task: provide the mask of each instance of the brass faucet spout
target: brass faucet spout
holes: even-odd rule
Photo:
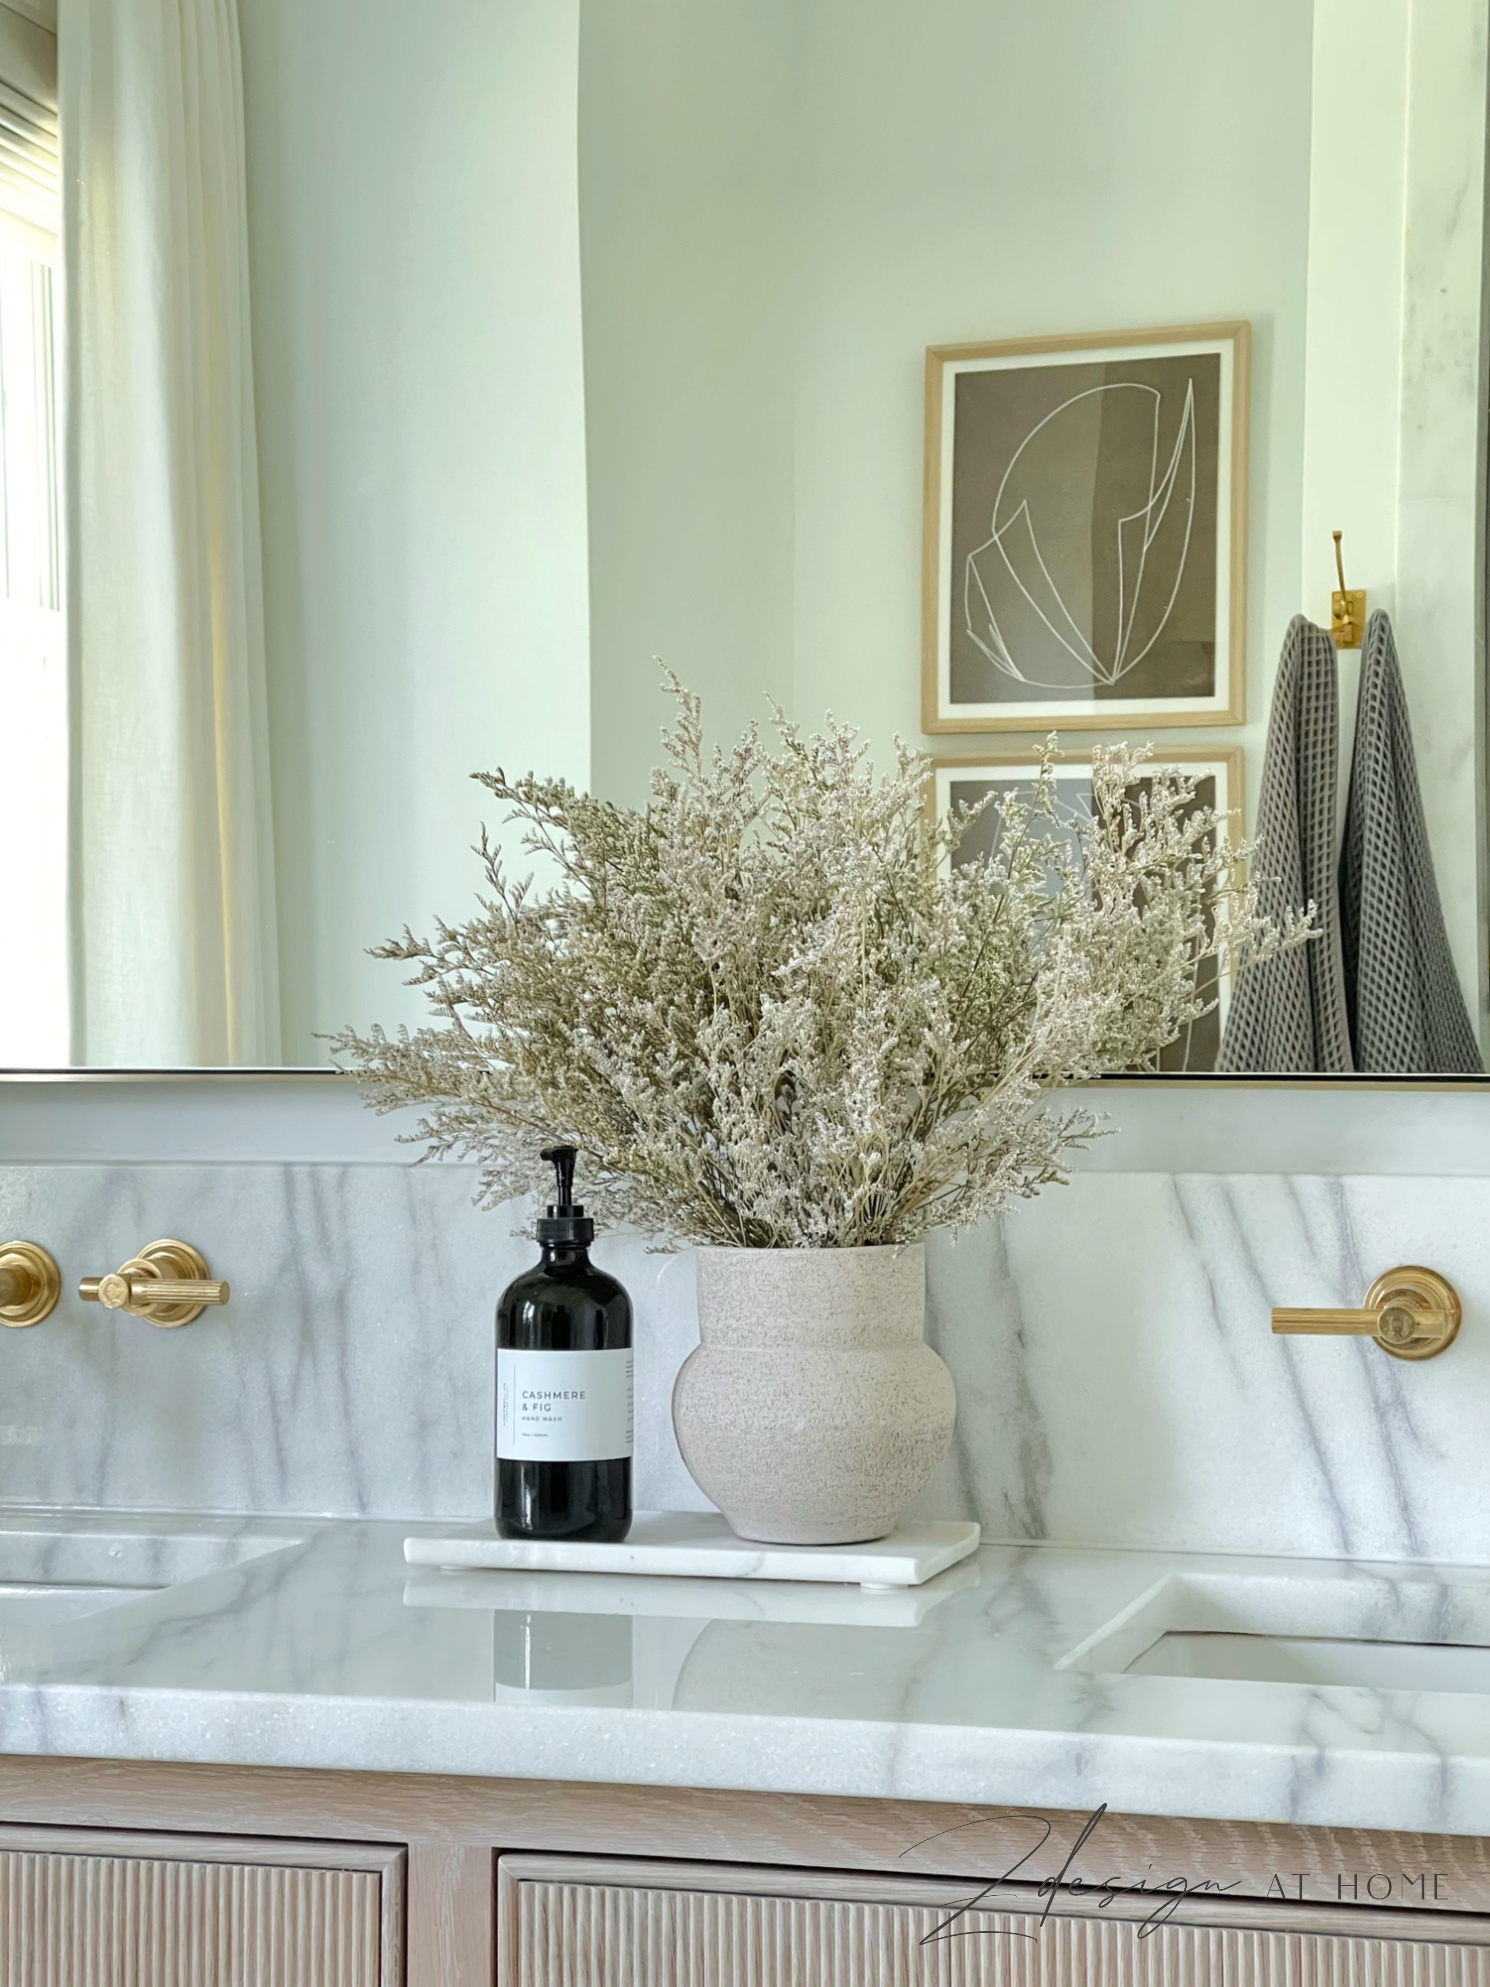
[[[1278,1335],[1361,1335],[1373,1337],[1380,1348],[1398,1358],[1419,1360],[1436,1356],[1453,1343],[1463,1315],[1457,1293],[1444,1277],[1422,1266],[1402,1266],[1379,1277],[1368,1292],[1365,1307],[1359,1310],[1307,1307],[1273,1309],[1271,1330]]]
[[[60,1296],[61,1278],[57,1263],[46,1250],[29,1241],[14,1241],[0,1245],[0,1323],[10,1327],[27,1327],[40,1322],[52,1313]]]

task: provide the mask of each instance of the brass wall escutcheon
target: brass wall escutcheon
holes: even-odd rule
[[[57,1263],[47,1250],[30,1241],[11,1241],[0,1246],[0,1323],[13,1328],[30,1327],[47,1318],[57,1304],[61,1290],[61,1277]]]
[[[1279,1308],[1272,1311],[1272,1329],[1275,1334],[1369,1335],[1391,1356],[1406,1360],[1430,1359],[1447,1349],[1457,1335],[1462,1319],[1460,1300],[1453,1286],[1437,1272],[1421,1266],[1407,1265],[1387,1271],[1372,1284],[1361,1310],[1314,1308]]]
[[[162,1327],[177,1327],[194,1321],[208,1305],[223,1306],[231,1300],[229,1283],[211,1278],[206,1258],[191,1245],[167,1238],[153,1243],[110,1275],[82,1279],[78,1295],[87,1302],[99,1302],[109,1309],[122,1309]]]

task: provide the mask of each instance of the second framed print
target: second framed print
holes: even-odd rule
[[[993,796],[1032,802],[1041,753],[1015,747],[978,757],[952,756],[932,759],[926,805],[936,819],[945,821],[957,806],[977,807]],[[1234,847],[1241,839],[1244,757],[1241,747],[1197,746],[1178,749],[1156,748],[1141,773],[1179,771],[1194,781],[1193,807],[1210,809],[1226,818],[1221,829]],[[1153,1066],[1158,1072],[1195,1074],[1215,1071],[1221,1048],[1231,996],[1230,975],[1219,970],[1216,957],[1209,954],[1197,962],[1197,986],[1211,1005],[1158,1055]],[[1053,811],[1037,832],[1074,852],[1093,814],[1092,754],[1087,751],[1062,756],[1054,765]],[[996,806],[984,809],[949,860],[953,868],[995,854],[1002,829],[1002,819]],[[1128,795],[1135,797],[1142,777]]]
[[[1239,322],[928,349],[927,355],[923,578],[923,727],[927,734],[1235,724],[1244,718],[1249,325]]]

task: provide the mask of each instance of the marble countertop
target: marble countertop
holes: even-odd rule
[[[894,1594],[730,1582],[423,1571],[404,1564],[405,1524],[12,1513],[0,1520],[0,1752],[477,1775],[957,1801],[1446,1832],[1490,1833],[1490,1569],[1069,1548],[989,1546],[918,1591]],[[1280,1636],[1458,1644],[1450,1668],[1411,1689],[1130,1672],[1165,1627],[1194,1635],[1248,1629]],[[120,1535],[133,1583],[178,1582],[81,1615],[33,1601],[3,1580],[86,1578],[83,1536]]]

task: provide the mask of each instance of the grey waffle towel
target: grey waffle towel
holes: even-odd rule
[[[1217,1068],[1226,1073],[1350,1072],[1352,1062],[1343,968],[1335,850],[1335,823],[1338,770],[1338,662],[1331,636],[1300,615],[1287,630],[1272,700],[1257,828],[1260,907],[1274,919],[1313,902],[1320,936],[1241,974],[1231,1002]]]
[[[1386,613],[1373,612],[1366,631],[1340,879],[1346,981],[1355,1066],[1361,1072],[1478,1073],[1484,1068],[1448,943],[1424,818],[1407,706],[1393,634]]]

